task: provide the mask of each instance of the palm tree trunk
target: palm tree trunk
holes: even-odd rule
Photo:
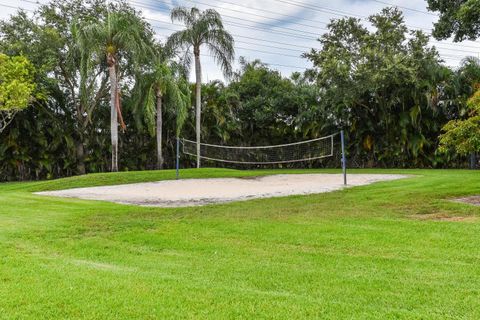
[[[82,137],[77,141],[76,142],[76,149],[77,169],[77,173],[78,175],[82,175],[86,174],[85,157],[85,150],[83,142],[83,137]]]
[[[195,57],[195,61],[196,83],[196,89],[195,93],[196,97],[196,134],[197,168],[200,168],[200,153],[201,131],[201,81],[202,81],[201,77],[201,73],[200,52],[198,47],[194,51]]]
[[[78,124],[78,128],[77,133],[75,137],[75,144],[77,167],[76,173],[79,175],[83,175],[86,174],[85,157],[85,148],[84,143],[85,137],[83,133],[87,125],[87,119],[83,115],[82,109],[84,110],[81,106],[77,106],[77,113],[76,115]]]
[[[116,173],[118,170],[118,123],[117,104],[116,106],[117,100],[117,80],[115,66],[114,64],[112,65],[109,64],[108,70],[109,68],[110,88],[110,95],[111,121],[110,125],[111,129],[112,158],[111,171]]]
[[[162,169],[164,161],[162,151],[162,129],[163,125],[162,110],[162,94],[161,90],[157,89],[156,94],[156,111],[157,115],[156,122],[156,128],[157,150],[157,169]]]

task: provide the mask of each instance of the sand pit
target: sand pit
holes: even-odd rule
[[[125,204],[131,204],[145,206],[172,207],[192,206],[246,200],[258,198],[279,197],[283,196],[312,194],[328,192],[344,188],[343,184],[343,176],[339,174],[285,174],[251,178],[229,178],[173,180],[147,183],[140,183],[123,185],[82,188],[36,193],[42,195],[75,198],[90,200],[99,200]],[[348,187],[367,185],[375,182],[401,179],[407,176],[388,174],[350,174],[348,178]]]

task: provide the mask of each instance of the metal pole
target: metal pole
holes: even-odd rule
[[[180,151],[180,140],[178,136],[177,135],[176,142],[176,178],[178,181],[179,177],[179,169]]]
[[[340,133],[341,139],[341,140],[342,160],[341,158],[342,165],[342,169],[344,180],[344,185],[347,185],[347,179],[346,166],[346,162],[345,143],[344,132],[342,129]]]

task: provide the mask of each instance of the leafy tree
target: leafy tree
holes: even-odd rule
[[[105,20],[94,23],[83,24],[78,27],[78,32],[77,41],[85,62],[98,55],[105,63],[108,69],[110,88],[110,102],[111,116],[110,121],[112,153],[112,158],[111,171],[118,171],[118,119],[124,129],[126,128],[122,116],[120,104],[120,91],[119,84],[123,74],[119,68],[121,59],[127,60],[130,65],[136,66],[140,62],[149,56],[152,34],[149,28],[146,24],[135,12],[129,11],[109,12]],[[88,63],[82,65],[82,70],[88,69]]]
[[[258,60],[250,62],[241,59],[241,69],[235,74],[229,87],[230,95],[235,96],[238,101],[235,110],[235,117],[241,127],[242,144],[251,145],[271,144],[293,142],[308,136],[314,132],[301,131],[306,124],[307,112],[315,110],[317,105],[316,96],[317,89],[313,86],[307,86],[298,78],[298,85],[294,80],[282,77],[280,73],[269,68]],[[307,88],[313,90],[305,90]]]
[[[480,79],[480,62],[478,58],[470,57],[463,60],[460,67],[452,78],[449,85],[452,91],[446,94],[451,97],[451,102],[448,117],[451,120],[442,128],[443,134],[439,136],[439,142],[438,153],[444,156],[453,158],[457,155],[464,157],[469,154],[474,162],[475,160],[475,153],[479,151],[476,145],[480,136],[478,127],[480,99],[479,87]]]
[[[480,35],[480,4],[478,0],[460,0],[456,1],[440,0],[428,0],[429,10],[438,12],[440,16],[439,20],[435,24],[433,32],[433,36],[438,39],[445,39],[449,38],[453,35],[455,43],[465,40],[476,40]],[[447,132],[454,131],[454,127],[457,128],[456,132],[466,128],[467,122],[460,122],[455,125],[453,122],[449,123]],[[475,152],[472,151],[471,157],[472,159],[472,167],[474,167],[475,159]],[[476,121],[473,116],[468,123],[472,124]],[[448,135],[443,135],[443,143],[445,140]],[[470,67],[475,64],[469,63]],[[472,126],[472,130],[476,131]],[[462,154],[462,152],[457,153]]]
[[[181,128],[184,120],[187,107],[189,103],[189,92],[185,77],[177,72],[177,74],[171,69],[178,68],[173,64],[169,64],[165,50],[158,46],[152,58],[147,72],[141,73],[138,77],[136,101],[137,99],[137,105],[142,105],[148,128],[153,136],[154,129],[157,143],[157,169],[162,169],[164,164],[163,149],[163,103],[165,99],[167,106],[174,109],[177,116],[177,127]]]
[[[196,102],[196,130],[197,152],[197,169],[200,165],[201,118],[201,84],[202,82],[200,57],[202,45],[206,46],[209,51],[220,66],[225,75],[229,76],[232,70],[231,65],[234,58],[234,42],[233,38],[224,28],[221,17],[218,12],[212,9],[201,11],[194,7],[190,9],[183,7],[178,7],[172,10],[171,15],[172,21],[182,21],[185,25],[187,29],[173,33],[168,40],[170,47],[178,47],[186,49],[186,61],[191,62],[190,49],[193,48],[193,52],[195,64],[196,82],[195,92]]]
[[[449,38],[453,35],[456,42],[467,40],[474,40],[478,38],[480,34],[480,4],[478,0],[457,0],[453,1],[449,0],[428,0],[428,9],[440,13],[439,21],[434,24],[433,36],[438,39],[445,39]]]
[[[20,56],[10,57],[4,54],[0,54],[0,133],[5,129],[8,124],[12,121],[15,114],[20,111],[28,107],[32,99],[35,88],[34,79],[34,70],[32,64],[24,57]]]
[[[440,130],[444,115],[439,98],[439,86],[450,74],[440,65],[437,51],[428,47],[428,37],[419,31],[408,31],[401,12],[392,8],[386,8],[380,13],[368,18],[374,28],[371,32],[361,24],[360,20],[352,18],[336,20],[329,25],[329,32],[323,35],[320,40],[322,50],[313,50],[305,56],[313,62],[315,67],[312,73],[316,79],[320,92],[320,105],[322,109],[323,118],[330,122],[330,133],[343,127],[348,131],[353,161],[360,165],[376,165],[403,166],[408,164],[417,166],[435,163],[435,159],[430,156],[435,148],[434,141]],[[407,39],[408,33],[412,37]]]
[[[36,69],[36,86],[50,98],[43,105],[54,113],[60,112],[67,116],[61,120],[74,122],[72,136],[64,138],[74,140],[76,174],[86,174],[85,160],[88,156],[85,151],[90,139],[94,139],[89,133],[94,130],[91,126],[93,122],[94,112],[101,104],[106,94],[107,78],[101,68],[92,66],[88,72],[80,72],[82,60],[80,54],[71,25],[74,21],[87,23],[100,20],[106,15],[107,4],[105,0],[53,0],[39,8],[31,18],[22,10],[9,19],[0,23],[0,48],[9,55],[23,55],[29,59]]]
[[[480,89],[475,92],[475,94],[468,100],[469,114],[465,120],[453,120],[447,123],[443,128],[444,133],[440,137],[440,141],[439,152],[444,153],[452,152],[465,156],[473,153],[480,152]]]

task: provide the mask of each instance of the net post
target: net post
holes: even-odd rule
[[[347,185],[347,181],[346,162],[345,143],[344,130],[341,130],[340,134],[341,140],[341,145],[342,159],[341,157],[342,169],[343,175],[344,185]]]
[[[180,151],[180,140],[178,136],[176,138],[176,178],[178,181],[179,177],[179,169]]]

